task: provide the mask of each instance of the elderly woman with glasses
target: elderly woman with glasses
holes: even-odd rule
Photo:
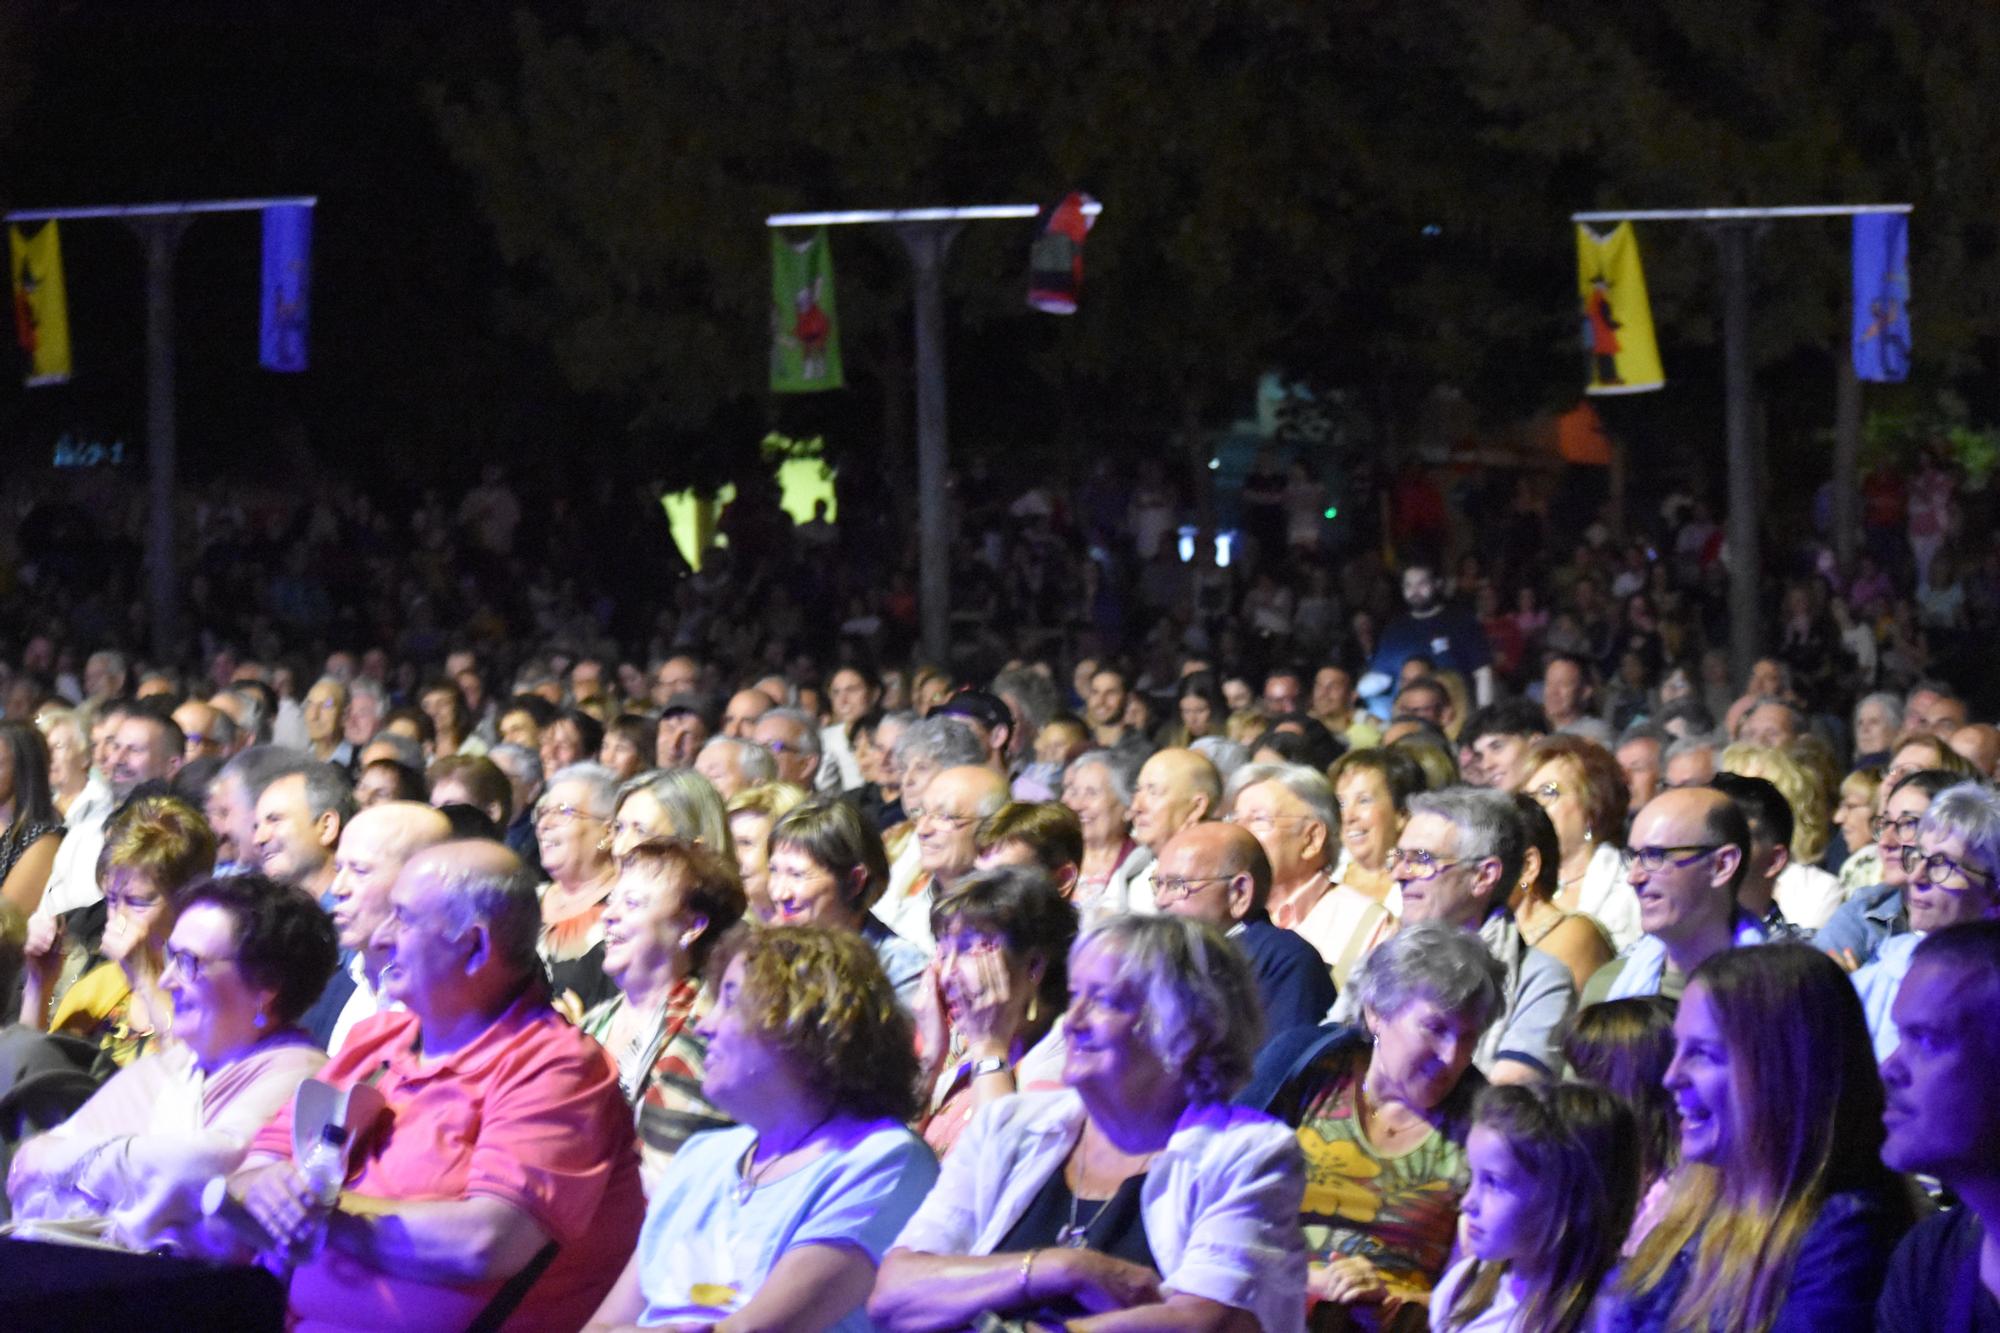
[[[636,1111],[643,1177],[649,1193],[689,1135],[729,1121],[699,1092],[706,1047],[695,1026],[713,1002],[702,973],[719,939],[745,916],[745,894],[728,854],[677,839],[660,839],[631,846],[620,859],[620,874],[603,914],[605,973],[618,993],[586,1014],[579,1026],[584,1033],[600,1042],[618,1065],[620,1085]]]
[[[1899,847],[1899,861],[1909,880],[1905,893],[1910,931],[1883,942],[1874,960],[1853,974],[1878,1059],[1885,1060],[1899,1044],[1890,1009],[1918,944],[1930,932],[1973,921],[2000,919],[2000,795],[1981,783],[1961,783],[1940,793],[1924,814],[1913,845]]]
[[[331,921],[305,891],[253,874],[197,880],[179,892],[162,982],[171,1005],[172,1041],[155,1047],[112,1078],[64,1124],[24,1144],[12,1162],[7,1189],[16,1218],[58,1223],[136,1249],[171,1243],[178,1228],[199,1222],[201,1187],[241,1162],[253,1135],[327,1058],[295,1024],[334,972],[338,950]]]
[[[1297,1142],[1282,1124],[1229,1100],[1246,1077],[1261,1025],[1249,964],[1211,925],[1173,916],[1119,916],[1094,927],[1076,943],[1069,958],[1063,1090],[1002,1097],[977,1112],[945,1164],[939,1181],[883,1263],[868,1310],[878,1325],[899,1333],[1003,1327],[1301,1330],[1306,1262],[1295,1217],[1304,1185]]]
[[[1915,845],[1924,815],[1937,795],[1966,780],[1961,775],[1941,769],[1925,769],[1905,775],[1893,783],[1884,782],[1880,813],[1869,822],[1880,861],[1880,883],[1855,892],[1813,937],[1812,943],[1850,972],[1872,961],[1883,942],[1910,930],[1906,899],[1910,878],[1903,865],[1902,850]]]
[[[618,874],[608,834],[616,803],[617,781],[612,771],[594,763],[576,763],[554,773],[535,808],[535,827],[543,868],[550,877],[541,890],[543,929],[539,950],[548,968],[556,1001],[575,1017],[612,996],[616,988],[604,977],[602,913]]]
[[[1259,1054],[1256,1078],[1240,1100],[1264,1107],[1294,1127],[1307,1164],[1307,1186],[1300,1215],[1312,1268],[1307,1291],[1316,1307],[1312,1328],[1422,1328],[1424,1307],[1453,1250],[1459,1201],[1469,1182],[1465,1147],[1474,1099],[1487,1082],[1472,1063],[1481,1037],[1502,1012],[1504,969],[1476,934],[1440,921],[1406,926],[1376,948],[1358,968],[1353,983],[1363,1017],[1362,1028],[1332,1025],[1282,1034]]]

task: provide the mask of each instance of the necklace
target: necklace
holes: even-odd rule
[[[1055,1245],[1061,1248],[1083,1249],[1089,1246],[1088,1232],[1110,1202],[1110,1197],[1093,1199],[1087,1215],[1079,1217],[1082,1194],[1089,1184],[1084,1158],[1084,1145],[1080,1139],[1075,1155],[1075,1183],[1070,1189],[1067,1223],[1056,1232]],[[1134,1175],[1145,1175],[1160,1154],[1156,1151],[1140,1158],[1138,1170],[1120,1179],[1113,1193]]]
[[[760,1166],[756,1163],[755,1158],[761,1139],[753,1139],[746,1149],[743,1157],[739,1163],[739,1180],[736,1191],[738,1205],[746,1204],[755,1190],[765,1182],[771,1170],[780,1162],[803,1146],[820,1130],[835,1118],[835,1112],[830,1112],[804,1133],[790,1148],[773,1156]]]

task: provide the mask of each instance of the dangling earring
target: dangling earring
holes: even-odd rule
[[[1038,1012],[1039,996],[1032,996],[1024,1017],[1024,1022],[1031,1025],[1037,1020]]]
[[[261,1009],[254,1015],[253,1022],[254,1026],[260,1031],[266,1027],[266,1015]]]
[[[1594,832],[1587,827],[1582,838],[1586,846],[1590,846],[1594,841]]]

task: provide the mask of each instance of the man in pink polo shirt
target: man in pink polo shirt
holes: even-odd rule
[[[384,1096],[388,1110],[372,1126],[356,1128],[345,1187],[331,1211],[315,1202],[291,1161],[292,1110],[284,1110],[260,1132],[231,1188],[281,1247],[307,1240],[325,1223],[325,1245],[292,1273],[290,1304],[295,1330],[466,1328],[505,1291],[508,1297],[534,1275],[503,1328],[540,1331],[580,1329],[607,1291],[636,1240],[644,1209],[631,1115],[609,1058],[551,1008],[535,946],[540,920],[534,877],[499,843],[460,840],[421,853],[406,864],[390,893],[390,913],[372,942],[386,959],[379,982],[385,996],[407,1007],[362,1021],[319,1077],[339,1088],[368,1081]]]

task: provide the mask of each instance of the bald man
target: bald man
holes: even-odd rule
[[[447,841],[451,835],[450,820],[433,806],[409,801],[389,801],[358,812],[342,831],[333,861],[330,911],[342,951],[343,963],[316,1004],[300,1023],[329,1053],[337,1052],[350,1029],[382,1008],[378,987],[383,957],[368,944],[388,913],[389,892],[405,864],[419,853]]]
[[[1597,971],[1586,985],[1580,1008],[1603,1000],[1655,994],[1678,1001],[1690,972],[1717,952],[1767,942],[1765,927],[1738,904],[1738,892],[1750,866],[1752,839],[1747,819],[1731,797],[1715,789],[1690,787],[1665,790],[1638,813],[1628,838],[1627,880],[1637,895],[1643,936],[1620,956]]]
[[[722,734],[733,739],[750,740],[757,720],[765,713],[779,705],[769,694],[758,688],[747,688],[734,693],[728,701],[724,712]]]
[[[1124,902],[1104,905],[1106,910],[1144,912],[1157,911],[1153,886],[1158,856],[1173,836],[1191,825],[1218,817],[1223,787],[1218,770],[1204,755],[1190,749],[1171,747],[1156,752],[1139,771],[1130,808],[1131,835],[1142,850],[1127,861],[1143,856],[1143,862],[1131,871],[1124,885]]]
[[[921,873],[911,890],[893,903],[893,920],[884,911],[884,903],[877,903],[877,913],[893,930],[931,950],[934,945],[929,926],[931,904],[974,867],[977,859],[976,834],[979,824],[1006,804],[1011,796],[1006,778],[985,765],[962,765],[941,770],[928,781],[918,802],[909,809],[914,825]]]
[[[1273,925],[1265,908],[1272,881],[1272,865],[1258,839],[1244,827],[1217,821],[1193,823],[1170,839],[1158,857],[1154,890],[1160,912],[1208,922],[1233,940],[1249,959],[1264,1011],[1267,1040],[1294,1027],[1319,1025],[1337,998],[1331,972],[1315,948],[1297,935]]]

